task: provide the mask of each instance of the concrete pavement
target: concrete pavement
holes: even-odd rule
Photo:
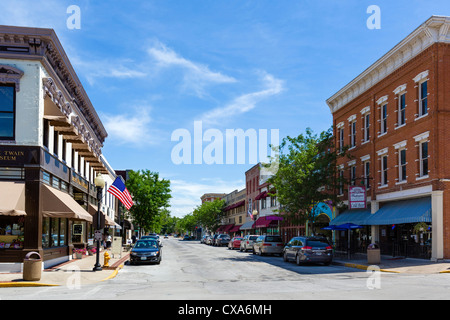
[[[105,268],[101,271],[94,272],[93,268],[96,260],[96,256],[83,256],[83,259],[73,259],[60,265],[42,271],[42,276],[40,281],[27,282],[22,279],[22,273],[0,273],[0,287],[50,286],[65,286],[90,284],[108,280],[115,277],[126,261],[129,260],[129,253],[124,251],[121,256],[113,257],[109,262],[110,267]],[[378,266],[380,272],[419,274],[429,274],[450,273],[450,262],[432,262],[428,260],[412,259],[400,259],[387,256],[381,256],[381,262]],[[335,257],[333,264],[358,269],[367,270],[371,265],[367,263],[366,255],[352,255],[350,260],[346,257]],[[104,250],[100,255],[100,262],[103,267],[103,258]]]
[[[43,270],[40,281],[24,281],[22,273],[0,273],[0,287],[9,287],[54,286],[71,286],[95,283],[108,280],[116,276],[118,272],[129,258],[129,252],[122,252],[121,256],[111,257],[109,263],[109,267],[103,267],[104,257],[104,250],[100,254],[100,263],[102,266],[102,271],[92,271],[96,261],[96,256],[85,256],[81,259],[73,259],[50,269]]]

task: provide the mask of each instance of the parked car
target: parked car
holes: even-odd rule
[[[299,265],[303,263],[311,262],[318,263],[323,263],[327,265],[331,264],[333,257],[333,249],[331,245],[327,239],[323,237],[294,237],[287,243],[283,250],[283,257],[284,261],[288,261],[293,260]]]
[[[192,239],[191,238],[190,236],[186,234],[185,236],[184,234],[183,240],[187,241]]]
[[[219,234],[215,240],[215,246],[219,246],[228,245],[228,244],[230,241],[231,240],[229,235],[227,234]]]
[[[153,240],[157,241],[160,246],[162,246],[162,242],[159,237],[158,235],[153,235],[155,234],[151,235],[143,236],[139,239],[144,240]]]
[[[212,235],[208,241],[207,245],[208,244],[213,246],[215,245],[215,241],[218,236],[218,234],[213,234],[215,235]]]
[[[258,237],[257,235],[245,235],[243,239],[240,244],[240,249],[241,253],[243,251],[253,250],[253,246],[254,242]]]
[[[257,238],[253,245],[253,254],[265,255],[266,254],[277,254],[281,256],[283,252],[284,243],[283,242],[281,236],[277,235],[262,235]]]
[[[130,253],[130,264],[147,263],[149,262],[152,263],[160,264],[162,257],[162,250],[157,241],[155,240],[143,240],[141,239],[136,242]]]
[[[240,247],[241,242],[243,239],[243,237],[239,237],[241,236],[237,237],[233,237],[229,243],[228,245],[228,249],[239,249]]]

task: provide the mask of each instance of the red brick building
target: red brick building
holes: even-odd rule
[[[340,173],[348,178],[352,184],[365,184],[367,188],[368,206],[366,210],[348,210],[335,217],[331,224],[351,222],[365,226],[359,233],[359,244],[362,250],[369,243],[379,242],[383,254],[414,257],[436,260],[450,257],[450,162],[447,161],[450,151],[450,17],[433,16],[327,101],[332,113],[337,147],[349,146],[352,159],[341,159],[338,165]],[[343,199],[347,200],[348,186],[343,186],[341,192]]]

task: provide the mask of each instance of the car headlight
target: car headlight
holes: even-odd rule
[[[132,256],[136,256],[138,254],[136,252],[132,252],[130,253]]]

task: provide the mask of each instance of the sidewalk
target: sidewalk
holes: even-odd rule
[[[103,267],[105,250],[100,253],[100,263],[102,267],[102,271],[93,271],[93,268],[96,262],[96,255],[92,256],[85,256],[81,259],[73,259],[64,263],[42,271],[41,281],[28,282],[24,281],[22,273],[0,273],[0,288],[5,287],[45,286],[64,286],[89,284],[107,280],[115,277],[124,264],[129,258],[129,252],[122,251],[121,257],[117,255],[113,258],[111,254],[111,258],[109,261],[109,267]]]
[[[385,256],[381,255],[381,263],[375,266],[379,267],[381,272],[383,272],[417,274],[429,274],[450,273],[450,261],[436,262],[428,260],[405,258],[394,258],[391,256]],[[347,267],[365,270],[371,265],[367,263],[367,255],[363,254],[353,254],[349,260],[346,256],[338,256],[333,259],[333,264],[340,265]]]

